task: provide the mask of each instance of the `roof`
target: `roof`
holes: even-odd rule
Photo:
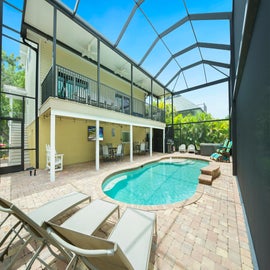
[[[199,109],[198,110],[204,111],[203,110],[200,106],[195,104],[189,100],[182,96],[178,96],[174,98],[173,103],[174,106],[177,112]],[[168,100],[170,101],[169,98]]]
[[[179,94],[218,83],[227,82],[229,78],[231,41],[230,36],[232,0],[205,0],[201,1],[193,0],[155,0],[135,0],[85,1],[65,0],[61,1],[53,0],[26,0],[26,6],[22,30],[23,35],[32,38],[38,33],[49,39],[53,37],[53,7],[57,7],[57,38],[58,42],[84,57],[97,63],[99,54],[101,65],[120,77],[133,83],[157,96],[161,96],[165,93]]]

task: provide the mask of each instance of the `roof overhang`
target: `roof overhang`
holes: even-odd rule
[[[60,99],[50,97],[42,106],[40,110],[40,116],[49,114],[53,113],[55,116],[72,118],[88,120],[97,120],[110,123],[115,123],[125,125],[131,125],[141,127],[145,127],[159,129],[165,129],[166,124],[162,122],[152,120],[138,117],[113,111],[87,105]]]

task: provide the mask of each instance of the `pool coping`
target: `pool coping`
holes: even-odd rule
[[[163,157],[154,159],[148,162],[143,162],[140,164],[132,165],[125,169],[121,170],[116,170],[105,175],[101,181],[98,185],[98,190],[97,191],[100,196],[104,199],[105,199],[114,203],[120,204],[125,208],[129,208],[127,207],[141,209],[141,210],[154,211],[165,210],[169,208],[181,208],[188,205],[195,203],[201,198],[204,192],[204,189],[205,185],[200,183],[198,183],[197,188],[194,194],[189,198],[185,200],[178,202],[168,204],[152,205],[145,205],[131,204],[116,200],[108,196],[103,192],[102,187],[102,186],[104,182],[107,178],[116,174],[135,169],[139,168],[146,165],[166,159],[192,159],[205,161],[209,162],[209,165],[216,163],[214,162],[208,158],[199,157],[195,156],[177,156],[170,155]]]

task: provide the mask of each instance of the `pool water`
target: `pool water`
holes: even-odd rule
[[[207,161],[187,159],[169,159],[147,164],[139,168],[117,174],[106,179],[103,183],[102,188],[104,193],[108,196],[116,200],[130,204],[145,205],[154,205],[169,204],[185,200],[191,197],[195,192],[197,188],[200,169],[208,165]]]

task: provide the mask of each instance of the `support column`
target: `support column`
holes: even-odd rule
[[[53,182],[55,181],[55,115],[52,111],[51,113],[50,124],[50,159],[50,181]]]
[[[153,133],[153,129],[154,128],[150,127],[150,132],[149,137],[150,135],[149,141],[149,145],[150,157],[152,157],[152,141]]]
[[[53,20],[53,38],[52,55],[52,95],[53,97],[57,97],[56,80],[56,52],[57,34],[57,11],[56,7],[54,7]]]
[[[153,81],[151,78],[151,107],[150,105],[151,111],[151,118],[153,121]]]
[[[99,163],[99,123],[100,125],[99,120],[96,120],[96,151],[95,155],[96,169],[98,172],[100,164]]]
[[[130,125],[130,162],[133,162],[133,125]]]
[[[174,119],[173,106],[173,95],[171,95],[171,122],[173,128]]]
[[[2,31],[3,23],[3,1],[1,1],[0,4],[0,49],[1,53],[0,58],[2,64],[2,33],[3,29]],[[2,72],[0,72],[0,81],[2,85]]]
[[[98,38],[97,43],[97,103],[98,107],[100,106],[99,102],[100,104],[100,41]]]
[[[133,107],[133,97],[134,99],[133,94],[133,82],[134,84],[133,79],[133,64],[131,64],[131,101],[130,114],[133,115],[134,108]]]
[[[163,155],[165,152],[165,127],[163,130]]]

